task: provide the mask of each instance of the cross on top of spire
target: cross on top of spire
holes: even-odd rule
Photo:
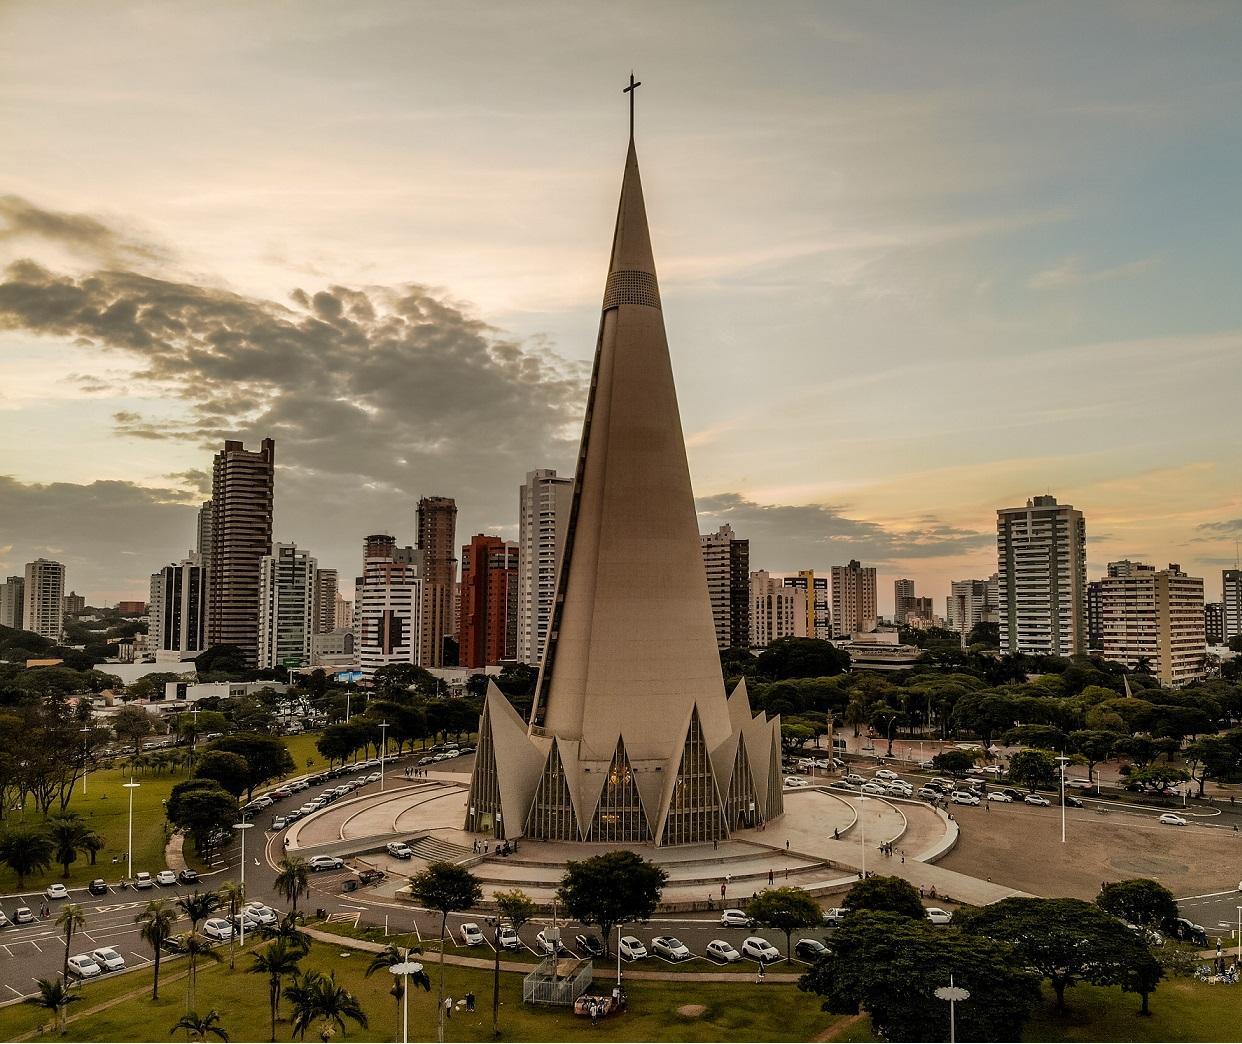
[[[634,106],[635,92],[636,88],[642,85],[640,81],[636,81],[632,70],[631,72],[628,85],[623,89],[623,93],[629,94],[629,124],[630,138],[632,141],[634,134]]]

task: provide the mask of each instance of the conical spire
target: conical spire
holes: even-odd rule
[[[647,220],[642,186],[635,145],[631,138],[627,153],[609,268],[609,275],[624,271],[639,271],[650,275],[654,281],[656,273]]]

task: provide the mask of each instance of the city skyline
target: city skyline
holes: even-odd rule
[[[144,597],[152,569],[185,557],[210,458],[224,439],[279,441],[275,541],[296,543],[351,577],[365,532],[411,532],[418,497],[434,493],[458,500],[461,532],[517,538],[516,491],[530,469],[570,471],[605,259],[590,231],[607,224],[619,121],[598,115],[633,63],[644,82],[638,112],[653,169],[648,202],[662,273],[701,533],[727,522],[751,544],[752,568],[824,571],[853,559],[877,567],[881,614],[890,612],[891,580],[909,575],[940,609],[951,582],[995,572],[995,509],[1050,492],[1088,518],[1087,575],[1102,576],[1108,560],[1179,561],[1215,601],[1242,525],[1241,471],[1228,436],[1242,353],[1242,313],[1230,286],[1240,238],[1229,173],[1236,168],[1238,20],[1216,5],[1066,7],[1063,19],[945,4],[932,15],[792,6],[763,21],[739,7],[702,17],[640,5],[642,32],[621,12],[596,13],[603,45],[544,33],[549,20],[498,12],[503,50],[486,41],[475,64],[453,69],[453,50],[470,39],[468,20],[415,5],[308,6],[295,32],[271,11],[125,10],[104,15],[50,4],[8,7],[0,40],[0,129],[14,146],[0,162],[0,264],[0,353],[0,575],[41,557],[64,562],[69,583],[97,600]],[[55,40],[64,67],[53,88],[32,64]],[[804,31],[832,61],[815,64],[795,46]],[[94,176],[54,160],[73,143]],[[183,336],[158,326],[159,309],[187,326]],[[1061,54],[1060,66],[1023,60],[1025,51]]]

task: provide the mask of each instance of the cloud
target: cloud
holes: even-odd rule
[[[931,559],[975,553],[993,544],[995,533],[973,531],[952,526],[933,516],[924,517],[919,528],[898,530],[870,521],[848,518],[840,507],[822,504],[792,505],[763,505],[733,492],[698,498],[697,504],[702,530],[728,521],[739,535],[751,539],[751,561],[769,569],[824,568],[856,558],[867,564],[886,565],[909,559]]]
[[[67,248],[72,252],[107,260],[161,261],[167,257],[167,252],[158,246],[121,232],[90,215],[53,211],[41,208],[24,198],[14,195],[0,195],[0,242],[36,240]]]
[[[1060,289],[1094,284],[1128,278],[1151,270],[1158,262],[1153,256],[1115,266],[1090,270],[1079,256],[1067,258],[1050,268],[1035,273],[1028,281],[1029,288],[1041,290]]]

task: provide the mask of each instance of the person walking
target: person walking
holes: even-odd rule
[[[774,882],[774,870],[770,868],[768,872],[768,882],[769,886],[772,886]]]
[[[763,958],[759,958],[756,984],[762,984],[765,980],[766,966],[766,962]]]
[[[469,1012],[475,1012],[475,996],[471,990],[465,995],[466,1011]]]
[[[444,1005],[444,1015],[446,1020],[451,1018],[453,1009],[453,1000],[450,996],[445,998]]]

